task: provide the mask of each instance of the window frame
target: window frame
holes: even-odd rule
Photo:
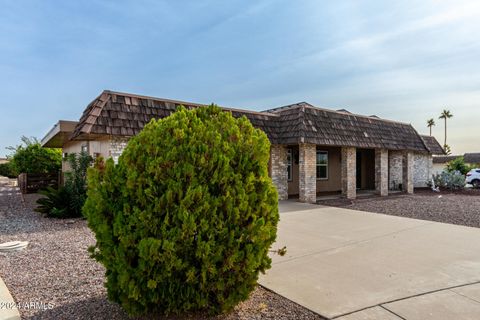
[[[293,149],[291,148],[287,148],[286,167],[287,165],[287,181],[293,181]]]
[[[319,180],[324,181],[329,179],[329,152],[325,150],[316,150],[316,180]],[[325,154],[326,156],[326,162],[327,163],[323,164],[318,163],[318,154],[320,153]],[[320,167],[325,167],[326,169],[326,177],[318,177],[318,168]]]

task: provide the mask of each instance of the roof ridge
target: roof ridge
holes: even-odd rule
[[[104,90],[100,96],[97,98],[100,99],[104,94],[106,95],[106,99],[103,101],[101,103],[98,107],[99,107],[100,111],[98,115],[93,115],[95,118],[95,123],[97,119],[102,112],[104,108],[108,101],[112,99],[111,94],[106,90]],[[89,133],[90,134],[93,127],[94,126],[90,126],[87,133]],[[93,112],[93,109],[92,110]]]
[[[128,93],[109,90],[105,90],[103,91],[112,94],[130,97],[138,98],[143,99],[147,99],[164,102],[168,102],[183,105],[187,105],[199,107],[207,106],[210,104],[205,104],[193,102],[164,98],[142,95]],[[218,105],[220,108],[231,111],[244,112],[255,114],[278,116],[278,115],[267,112],[244,109],[229,107],[222,106]]]
[[[419,137],[423,144],[426,150],[430,152],[431,154],[432,152],[432,151],[428,146],[424,139],[426,137],[418,133],[414,127],[410,124],[410,125],[415,132]]]
[[[304,102],[300,102],[279,107],[271,109],[264,110],[263,112],[276,112],[278,111],[294,109],[302,106],[313,109],[336,113],[339,114],[343,114],[371,119],[388,122],[401,124],[408,125],[412,125],[409,123],[387,119],[376,116],[374,117],[351,112],[349,111],[346,112],[322,107],[315,106],[307,102],[303,101]]]

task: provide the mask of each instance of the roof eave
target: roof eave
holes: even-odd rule
[[[77,121],[59,120],[47,134],[42,138],[41,143],[42,147],[51,148],[62,148],[65,142],[68,141],[75,128],[78,123]]]

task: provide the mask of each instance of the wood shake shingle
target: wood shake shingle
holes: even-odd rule
[[[273,144],[287,144],[310,143],[329,146],[348,146],[360,148],[382,148],[396,150],[406,150],[435,153],[439,151],[436,140],[420,136],[412,126],[408,124],[381,119],[377,117],[371,117],[353,114],[347,111],[339,111],[317,108],[307,103],[303,102],[296,104],[261,112],[226,108],[222,108],[236,117],[246,116],[254,126],[264,131]],[[142,96],[109,91],[105,91],[88,105],[72,135],[72,139],[79,140],[90,140],[103,135],[118,136],[133,136],[139,133],[145,125],[153,118],[163,118],[171,114],[181,105],[187,108],[194,108],[202,106],[201,104]]]

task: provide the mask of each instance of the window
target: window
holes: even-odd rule
[[[81,152],[89,153],[88,152],[88,145],[82,145],[81,148]]]
[[[287,150],[287,176],[288,181],[292,181],[292,150],[293,149],[289,148]]]
[[[316,173],[317,179],[321,179],[324,180],[328,179],[328,152],[326,151],[317,151],[316,154]]]

